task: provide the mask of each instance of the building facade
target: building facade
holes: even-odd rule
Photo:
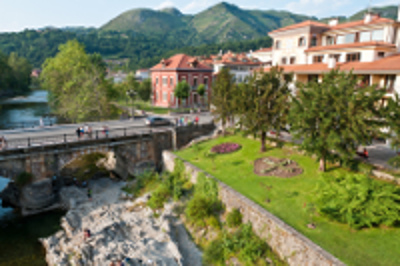
[[[150,69],[150,73],[152,84],[152,102],[155,106],[176,108],[181,107],[199,107],[207,105],[211,96],[211,89],[213,69],[210,67],[200,62],[197,58],[182,54],[177,54],[168,59],[161,60],[161,62]],[[177,83],[185,80],[190,86],[189,98],[181,100],[175,97],[174,93]],[[202,98],[197,92],[197,88],[200,84],[204,84],[206,89],[205,95]]]
[[[337,19],[333,19],[327,24],[311,21],[307,21],[272,31],[268,34],[273,38],[272,57],[272,66],[282,66],[285,72],[293,72],[295,81],[306,82],[315,79],[320,80],[323,74],[335,68],[345,71],[351,71],[361,77],[364,83],[370,85],[375,84],[387,91],[386,97],[393,97],[395,92],[400,93],[400,23],[391,19],[383,18],[376,14],[367,13],[363,20],[339,24]]]

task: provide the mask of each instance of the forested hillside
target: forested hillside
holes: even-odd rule
[[[78,27],[68,27],[60,29],[48,28],[37,30],[27,30],[17,33],[6,33],[0,34],[0,50],[7,54],[14,52],[28,59],[34,67],[40,67],[46,58],[54,56],[57,52],[58,46],[70,40],[76,39],[85,46],[88,53],[98,52],[106,59],[129,59],[128,68],[135,69],[153,66],[162,58],[177,52],[183,52],[193,55],[200,55],[214,53],[220,50],[245,51],[270,46],[271,42],[267,34],[271,30],[310,19],[317,20],[317,18],[292,13],[284,11],[268,10],[244,10],[234,5],[223,2],[194,15],[186,15],[174,8],[167,8],[162,10],[140,9],[129,10],[106,23],[101,29]],[[382,16],[394,19],[397,15],[396,5],[372,9],[375,11],[380,12]],[[340,17],[341,21],[360,19],[365,12],[364,9],[348,18]],[[326,22],[327,18],[320,21]]]

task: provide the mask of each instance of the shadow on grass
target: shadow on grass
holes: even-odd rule
[[[232,165],[237,166],[243,164],[243,160],[239,160],[241,161],[236,161],[232,162]]]

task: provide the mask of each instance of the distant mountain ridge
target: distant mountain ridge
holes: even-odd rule
[[[222,2],[194,15],[187,15],[183,14],[176,8],[168,8],[160,10],[144,9],[133,9],[125,12],[110,21],[100,28],[101,31],[130,31],[139,32],[143,34],[155,34],[179,31],[185,32],[198,42],[202,43],[211,43],[238,40],[252,39],[266,36],[267,33],[278,28],[301,22],[305,20],[315,20],[327,23],[330,18],[320,19],[315,17],[292,13],[287,11],[265,10],[246,10],[232,4]],[[382,17],[397,19],[397,6],[373,7],[372,11],[380,13]],[[357,20],[361,19],[367,10],[363,10],[347,18],[343,16],[338,17],[341,22]]]

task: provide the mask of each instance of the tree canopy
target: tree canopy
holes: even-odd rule
[[[174,92],[176,98],[180,99],[180,100],[188,98],[189,96],[190,91],[190,87],[188,83],[184,80],[182,81],[177,83],[176,88]]]
[[[11,53],[8,57],[0,52],[0,91],[4,91],[9,94],[15,94],[24,92],[29,90],[31,80],[30,75],[31,75],[32,67],[26,59],[18,56],[16,53]]]
[[[115,107],[111,104],[111,99],[117,95],[111,83],[105,79],[105,66],[102,62],[101,57],[97,54],[88,55],[85,51],[84,46],[75,40],[59,46],[59,51],[55,57],[47,59],[43,66],[43,70],[41,76],[42,86],[50,92],[50,97],[49,102],[57,114],[71,121],[78,122],[109,118],[116,111]]]
[[[235,96],[237,99],[238,112],[240,119],[240,124],[244,126],[245,133],[256,135],[260,134],[261,144],[261,153],[266,150],[265,142],[267,132],[271,130],[275,130],[277,135],[279,135],[281,128],[287,124],[287,116],[289,109],[289,94],[290,96],[289,84],[292,80],[292,76],[283,74],[283,69],[274,66],[269,72],[255,72],[246,82],[241,85],[239,90],[236,91]]]
[[[310,153],[316,155],[320,161],[320,170],[325,172],[326,166],[326,161],[338,159],[345,162],[353,158],[357,149],[361,145],[365,145],[371,142],[372,138],[382,134],[380,130],[384,123],[381,118],[382,116],[382,110],[377,104],[382,98],[386,91],[378,90],[373,86],[361,86],[357,77],[352,73],[341,72],[338,70],[333,70],[323,76],[322,82],[311,82],[300,87],[299,92],[297,97],[292,97],[292,106],[290,113],[291,132],[295,138],[302,140],[301,148]]]

